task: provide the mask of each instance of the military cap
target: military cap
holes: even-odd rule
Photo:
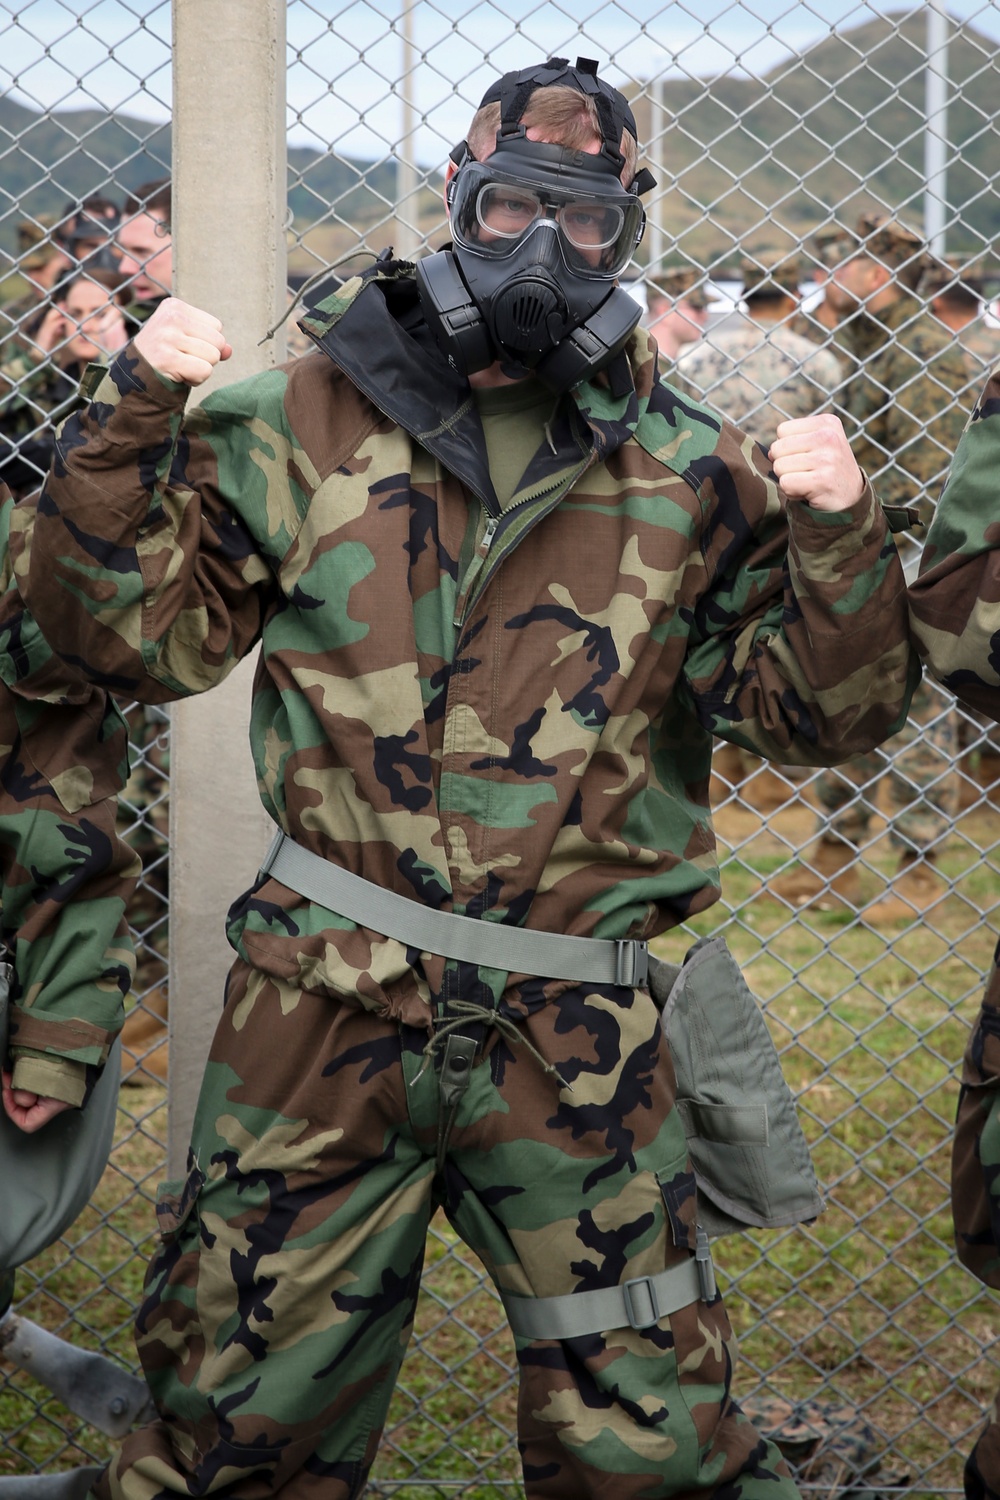
[[[798,259],[782,250],[762,250],[741,259],[742,296],[798,295],[801,271]]]
[[[651,284],[654,291],[674,301],[683,299],[693,308],[699,310],[720,299],[701,278],[703,273],[695,266],[670,268],[657,275]]]
[[[39,215],[35,217],[20,221],[17,226],[18,250],[18,268],[23,271],[40,270],[60,251],[51,236],[54,219],[52,215]]]
[[[858,252],[859,243],[856,235],[844,225],[833,223],[818,229],[811,237],[811,243],[816,257],[821,264],[828,268],[832,268],[843,263]]]
[[[919,287],[921,294],[929,299],[943,293],[956,295],[967,300],[973,299],[977,300],[984,294],[981,276],[959,255],[947,255],[941,259],[928,256]]]
[[[925,240],[920,233],[903,222],[888,215],[875,212],[864,212],[859,217],[856,231],[862,253],[895,267],[911,264],[918,260],[922,261],[926,251]]]

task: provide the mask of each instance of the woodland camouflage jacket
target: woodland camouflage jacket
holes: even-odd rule
[[[0,887],[2,942],[13,965],[10,1041],[15,1086],[81,1104],[122,1023],[123,1005],[133,970],[132,947],[123,913],[137,871],[137,860],[115,834],[116,796],[127,774],[127,738],[124,721],[105,693],[70,673],[51,652],[23,604],[7,568],[0,577]],[[0,535],[5,555],[12,502],[0,485]]]
[[[931,524],[918,577],[910,590],[914,636],[930,670],[968,706],[1000,722],[1000,388],[1000,369],[988,381],[958,447],[948,483]],[[952,1199],[959,1258],[989,1285],[1000,1288],[1000,949],[996,950],[980,1016],[966,1050],[953,1159]]]
[[[706,794],[713,732],[787,762],[828,763],[875,745],[901,722],[913,674],[899,561],[871,491],[844,514],[796,509],[790,532],[764,452],[714,414],[658,382],[649,337],[634,335],[624,392],[599,377],[560,403],[509,507],[498,511],[480,425],[468,387],[439,355],[417,313],[412,279],[386,260],[319,302],[304,322],[321,352],[216,393],[183,420],[186,389],[163,382],[130,345],[91,389],[92,403],[64,425],[51,480],[38,505],[27,588],[54,648],[111,687],[157,701],[211,687],[262,636],[251,733],[263,803],[296,840],[371,880],[420,902],[484,919],[591,937],[653,936],[709,905],[718,895],[718,866]],[[309,987],[325,987],[415,1024],[428,1024],[427,1001],[440,998],[445,963],[363,930],[267,880],[232,908],[230,938],[253,965]],[[487,970],[461,977],[465,997],[497,1000],[508,976]],[[557,987],[513,979],[505,1004],[538,1004]]]

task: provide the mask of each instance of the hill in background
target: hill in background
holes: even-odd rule
[[[681,254],[720,266],[740,247],[797,241],[831,216],[850,222],[859,208],[879,203],[920,225],[924,209],[924,15],[913,10],[825,38],[799,56],[790,56],[760,80],[737,75],[667,80],[663,92],[667,126],[649,154],[665,194],[663,221]],[[16,221],[24,213],[61,213],[66,203],[102,189],[114,197],[170,170],[170,127],[97,111],[74,111],[45,115],[0,97],[0,249],[14,250]],[[949,230],[949,249],[978,251],[1000,239],[1000,199],[990,186],[998,152],[996,48],[972,26],[951,23],[948,200],[957,227]],[[289,153],[290,206],[314,253],[329,261],[354,250],[365,227],[387,224],[377,243],[389,238],[396,177],[393,162],[364,162],[291,146]],[[440,179],[435,173],[420,199],[421,225],[428,232],[441,231]],[[651,141],[654,114],[648,93],[640,82],[632,91],[641,136]]]
[[[666,123],[661,146],[650,153],[666,196],[664,223],[692,258],[706,263],[742,245],[780,245],[783,236],[797,242],[810,229],[834,216],[850,223],[860,209],[878,203],[921,227],[924,214],[925,16],[916,9],[828,36],[799,56],[788,59],[759,80],[727,75],[705,80],[667,80],[663,93]],[[991,186],[1000,154],[997,119],[998,78],[996,45],[971,26],[949,23],[948,197],[949,249],[979,251],[1000,238],[1000,199]],[[635,99],[640,136],[651,141],[653,112],[648,95]]]

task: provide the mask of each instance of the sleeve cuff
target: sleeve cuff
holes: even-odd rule
[[[16,1089],[24,1089],[45,1097],[54,1098],[79,1108],[85,1100],[87,1082],[85,1065],[68,1059],[60,1059],[38,1054],[14,1052],[13,1060],[12,1086]]]

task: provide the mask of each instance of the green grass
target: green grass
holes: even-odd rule
[[[961,1491],[961,1465],[1000,1382],[1000,1366],[992,1350],[1000,1330],[998,1303],[958,1266],[952,1253],[948,1177],[958,1066],[995,944],[997,885],[992,850],[1000,838],[1000,815],[981,811],[958,824],[942,864],[955,888],[924,924],[879,935],[834,914],[792,914],[760,892],[809,837],[811,814],[776,817],[767,833],[748,815],[719,819],[728,845],[724,884],[726,902],[656,946],[675,960],[694,936],[724,927],[765,1012],[790,1082],[800,1096],[801,1116],[827,1200],[827,1211],[810,1227],[729,1238],[716,1244],[717,1267],[742,1350],[736,1392],[812,1398],[860,1409],[879,1437],[886,1462],[908,1475],[906,1493],[927,1498]],[[415,1332],[370,1488],[371,1495],[417,1500],[436,1495],[495,1500],[517,1494],[515,1354],[498,1302],[481,1283],[478,1263],[440,1219],[432,1228]],[[165,1124],[161,1093],[152,1087],[124,1092],[119,1144],[95,1205],[75,1227],[68,1245],[51,1251],[18,1277],[25,1313],[86,1347],[102,1347],[132,1365],[130,1322],[153,1233],[152,1189],[162,1170]],[[24,1376],[0,1379],[0,1422],[7,1437],[0,1475],[106,1458],[110,1443],[72,1420]],[[873,899],[893,864],[884,839],[871,849],[862,882]]]

